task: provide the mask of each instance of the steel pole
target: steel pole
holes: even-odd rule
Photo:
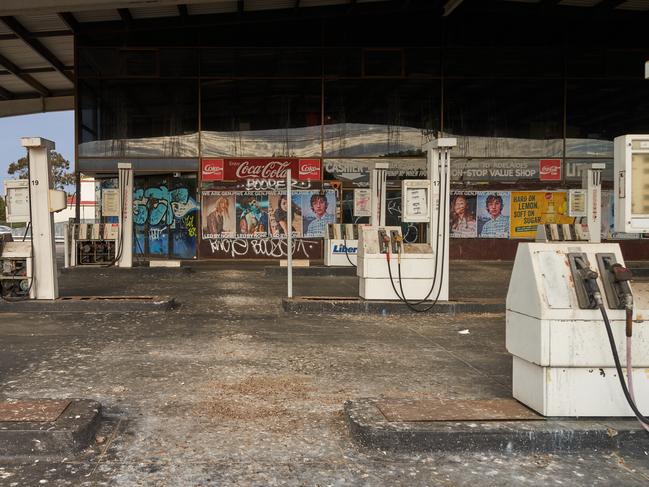
[[[292,180],[291,169],[287,169],[287,174],[287,276],[288,298],[292,298],[293,294],[292,255],[293,251],[292,240]]]

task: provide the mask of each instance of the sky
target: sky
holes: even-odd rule
[[[41,137],[54,141],[56,146],[55,150],[63,155],[70,163],[70,169],[74,170],[74,111],[64,111],[0,118],[0,181],[10,177],[7,173],[7,169],[10,163],[15,161],[26,155],[26,149],[21,146],[20,137]],[[4,193],[3,185],[0,183],[0,192]]]

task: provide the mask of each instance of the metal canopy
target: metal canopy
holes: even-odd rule
[[[156,19],[196,20],[198,16],[244,19],[246,15],[256,15],[263,11],[306,11],[315,7],[341,7],[349,10],[376,5],[388,5],[407,8],[420,0],[29,0],[1,0],[0,5],[0,117],[31,113],[74,109],[74,33],[88,23],[103,22],[121,22],[130,27]],[[601,11],[624,10],[636,12],[649,10],[649,0],[492,0],[489,5],[535,5],[539,8],[597,9]],[[451,16],[476,3],[487,5],[483,0],[477,2],[458,0],[437,0],[433,3],[439,8],[440,15]]]

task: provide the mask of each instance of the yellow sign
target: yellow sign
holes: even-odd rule
[[[566,192],[511,192],[510,238],[534,238],[537,230],[537,226],[541,224],[548,224],[552,223],[563,224],[574,223],[574,218],[567,216],[567,196]]]

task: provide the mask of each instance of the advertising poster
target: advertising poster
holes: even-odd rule
[[[268,235],[268,194],[259,192],[243,192],[236,195],[236,212],[238,233],[237,236],[241,238],[261,237]]]
[[[482,238],[509,238],[510,216],[510,192],[477,192],[477,199],[478,236]]]
[[[306,191],[302,193],[302,201],[301,205],[303,216],[303,227],[304,235],[308,237],[325,237],[328,223],[335,223],[336,199],[336,192],[332,190],[326,191]]]
[[[203,238],[230,237],[235,237],[237,232],[236,223],[235,193],[231,192],[209,192],[203,192],[202,233]]]
[[[271,193],[269,196],[269,207],[268,216],[271,236],[276,237],[286,236],[288,231],[288,207],[286,194]],[[301,206],[302,202],[301,194],[292,194],[292,228],[294,237],[301,237],[303,233],[302,229],[303,223]]]
[[[449,221],[450,237],[455,238],[477,238],[477,219],[476,215],[477,199],[477,192],[452,192],[450,197],[449,216]]]
[[[568,209],[567,192],[511,192],[511,238],[535,238],[538,224],[569,224],[574,223],[574,218],[567,215]]]

